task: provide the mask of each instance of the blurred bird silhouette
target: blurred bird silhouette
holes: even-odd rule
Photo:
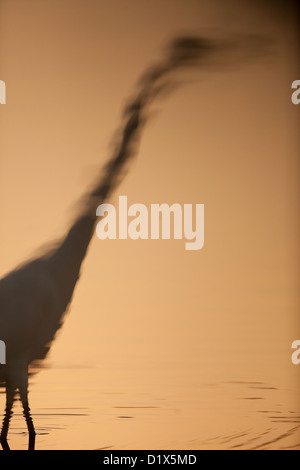
[[[125,107],[119,132],[115,151],[102,172],[99,181],[85,197],[83,207],[64,238],[49,251],[25,263],[8,274],[0,280],[0,338],[6,343],[6,365],[0,365],[0,385],[6,386],[6,406],[0,440],[3,449],[9,450],[7,438],[14,400],[18,391],[23,407],[23,412],[29,432],[29,449],[34,449],[36,433],[30,412],[28,397],[28,379],[31,365],[45,358],[58,330],[62,324],[64,315],[70,304],[74,290],[79,278],[81,267],[93,235],[96,222],[96,208],[106,200],[123,177],[126,165],[135,153],[141,130],[146,122],[148,105],[161,93],[168,90],[174,72],[183,68],[203,65],[207,57],[218,50],[222,52],[222,48],[210,41],[195,37],[180,37],[170,43],[162,60],[146,71],[138,82],[135,95]],[[229,50],[233,46],[229,41]]]

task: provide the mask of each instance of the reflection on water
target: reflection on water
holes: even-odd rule
[[[31,391],[33,416],[37,432],[36,449],[238,449],[300,449],[300,408],[292,408],[292,404],[296,402],[296,390],[280,387],[275,384],[252,381],[221,381],[217,383],[203,383],[193,371],[146,372],[142,369],[122,370],[114,374],[108,369],[99,368],[90,369],[46,369],[34,378],[34,386]],[[20,404],[16,405],[16,411],[11,424],[9,444],[13,449],[27,449],[27,431]]]

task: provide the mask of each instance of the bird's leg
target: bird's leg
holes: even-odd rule
[[[29,439],[28,450],[34,450],[35,448],[35,438],[36,434],[32,418],[30,412],[29,404],[28,399],[28,376],[25,377],[27,378],[26,383],[22,383],[22,386],[19,387],[19,392],[23,407],[23,413],[26,421],[29,434]]]
[[[6,385],[6,405],[5,414],[1,431],[0,440],[3,450],[10,450],[7,440],[8,431],[10,422],[13,412],[12,410],[13,406],[14,398],[16,393],[16,389],[8,382]]]

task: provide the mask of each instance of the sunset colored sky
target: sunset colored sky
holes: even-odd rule
[[[203,70],[183,72],[184,84],[151,107],[151,117],[144,130],[138,152],[124,180],[109,202],[117,204],[119,195],[127,195],[128,204],[141,203],[149,207],[154,203],[205,204],[205,242],[202,251],[185,251],[184,240],[100,240],[94,237],[85,261],[69,314],[48,359],[53,369],[64,366],[110,367],[112,377],[125,367],[149,369],[149,385],[164,371],[182,369],[203,380],[265,381],[299,390],[299,369],[291,363],[291,344],[299,335],[299,108],[291,103],[291,82],[300,78],[297,28],[292,1],[283,9],[280,2],[219,0],[113,0],[109,1],[83,0],[0,0],[0,79],[7,83],[7,104],[0,109],[0,272],[1,276],[34,254],[36,250],[64,235],[77,209],[76,205],[110,155],[112,141],[125,101],[131,96],[137,79],[144,69],[159,58],[167,41],[180,33],[191,33],[221,41],[242,34],[263,35],[272,41],[272,54],[229,64],[225,55]],[[132,380],[138,383],[140,378],[132,373]]]

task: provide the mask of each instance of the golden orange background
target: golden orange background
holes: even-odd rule
[[[7,84],[7,104],[0,109],[0,242],[1,276],[35,252],[38,247],[63,235],[73,215],[72,208],[110,154],[110,144],[122,107],[141,72],[158,57],[167,39],[183,31],[211,37],[243,32],[265,34],[276,40],[276,55],[239,65],[192,73],[190,82],[153,107],[153,117],[147,124],[136,159],[111,202],[117,202],[119,195],[128,195],[128,203],[205,203],[205,243],[202,251],[185,252],[184,241],[124,240],[92,241],[68,317],[47,361],[52,367],[35,376],[29,399],[38,431],[37,448],[158,448],[299,447],[300,440],[299,379],[300,366],[291,364],[291,342],[299,337],[299,108],[291,103],[291,82],[300,78],[296,20],[293,2],[252,2],[193,0],[109,0],[0,0],[0,77]],[[24,426],[20,410],[12,424],[11,443],[25,449]]]

